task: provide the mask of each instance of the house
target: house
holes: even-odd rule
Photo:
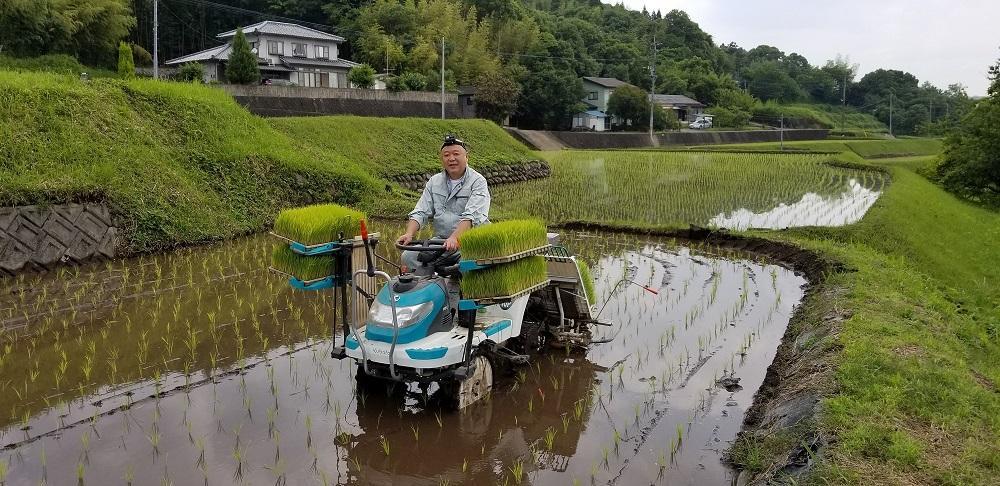
[[[596,131],[604,131],[611,129],[612,117],[606,114],[608,102],[611,94],[618,87],[629,85],[630,84],[614,78],[594,77],[582,77],[585,96],[582,101],[588,109],[573,116],[572,128],[584,128]]]
[[[338,57],[339,45],[346,40],[342,37],[295,24],[273,21],[263,21],[242,28],[253,52],[257,55],[262,79],[283,80],[303,87],[350,87],[347,78],[348,71],[358,64]],[[236,29],[216,35],[220,39],[225,40],[226,44],[167,61],[166,65],[176,67],[189,62],[198,62],[204,66],[204,82],[225,82],[225,66],[232,50],[232,39],[235,35]]]
[[[660,106],[665,110],[673,110],[677,116],[678,121],[693,122],[704,113],[705,105],[693,99],[683,95],[653,94],[650,97],[650,101]]]

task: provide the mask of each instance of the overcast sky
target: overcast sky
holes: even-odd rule
[[[878,68],[897,69],[912,73],[922,82],[926,80],[941,88],[957,82],[965,85],[972,96],[985,95],[987,85],[986,70],[1000,55],[1000,0],[880,0],[876,1],[842,0],[837,1],[745,0],[601,0],[607,3],[623,3],[630,9],[668,12],[673,9],[683,9],[717,44],[734,42],[747,49],[763,44],[775,46],[787,53],[798,52],[815,65],[821,65],[839,53],[850,57],[852,62],[859,64],[859,76]]]

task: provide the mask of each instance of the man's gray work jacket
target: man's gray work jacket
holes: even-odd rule
[[[473,227],[489,222],[488,217],[491,199],[486,178],[470,167],[466,167],[466,173],[451,192],[448,187],[448,175],[444,170],[430,177],[414,210],[409,213],[408,217],[423,227],[429,218],[433,219],[434,237],[447,238],[452,234],[461,220],[470,220]]]

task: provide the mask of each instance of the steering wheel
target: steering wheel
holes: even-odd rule
[[[442,239],[428,239],[424,240],[413,240],[407,245],[402,245],[397,242],[395,246],[400,250],[406,251],[429,252],[436,252],[445,251],[444,245],[446,240]]]

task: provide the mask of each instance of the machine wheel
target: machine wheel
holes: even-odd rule
[[[494,375],[492,365],[490,361],[486,356],[479,355],[472,358],[475,365],[475,372],[468,378],[458,382],[451,388],[454,390],[456,403],[458,409],[462,409],[478,401],[488,394],[492,388]]]

